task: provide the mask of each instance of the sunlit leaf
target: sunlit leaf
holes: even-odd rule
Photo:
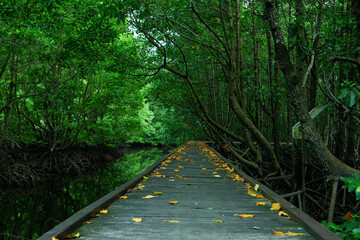
[[[280,231],[276,231],[273,229],[274,236],[275,235],[282,235],[293,236],[306,235],[308,234],[302,233],[292,233],[290,232],[284,233]]]
[[[214,177],[221,178],[221,176],[219,175],[213,175]]]
[[[247,218],[254,217],[254,215],[252,214],[234,214],[234,216],[238,216],[243,218]]]
[[[119,199],[127,199],[129,197],[127,196],[120,196]]]
[[[175,177],[180,178],[181,178],[183,177],[179,175],[175,175]]]
[[[142,218],[133,218],[132,221],[135,222],[142,222]]]
[[[163,220],[163,222],[169,222],[174,223],[178,223],[181,221],[175,220]]]
[[[253,188],[250,183],[245,183],[246,187],[249,188]]]
[[[169,204],[173,204],[174,205],[178,204],[178,201],[168,201]]]
[[[181,170],[176,169],[173,171],[178,172]]]
[[[94,223],[90,221],[87,221],[83,222],[83,224],[92,224]]]
[[[222,223],[224,221],[220,220],[212,220],[213,222]]]
[[[289,217],[289,215],[283,211],[281,211],[277,214],[280,216],[285,216]]]
[[[279,203],[273,203],[271,207],[271,210],[275,210],[276,211],[280,209],[281,207]]]
[[[146,199],[154,198],[156,196],[150,195],[145,195],[147,196],[141,198]]]
[[[105,214],[108,213],[108,210],[102,209],[104,210],[100,210],[100,214],[101,213]]]
[[[178,168],[185,168],[182,166],[178,166]]]
[[[276,231],[273,229],[274,236],[275,235],[286,235],[284,233],[280,231]]]
[[[260,184],[256,184],[254,187],[254,190],[257,191],[258,191],[259,185]]]
[[[58,239],[54,237],[53,236],[51,240],[60,240]]]
[[[252,190],[249,188],[247,194],[251,196],[257,196],[257,193],[256,193]]]
[[[70,234],[67,235],[62,238],[64,239],[68,239],[79,238],[80,237],[80,233],[78,233],[74,235]]]
[[[152,192],[156,195],[162,195],[164,193],[160,192]]]
[[[256,202],[256,205],[259,206],[260,205],[261,206],[267,204],[264,202]]]
[[[145,176],[143,176],[144,181],[145,180],[148,180],[149,178]]]
[[[189,180],[191,179],[185,178],[182,179],[185,180]]]
[[[211,173],[213,174],[217,174],[217,172],[215,171],[213,172]]]
[[[264,198],[264,196],[260,194],[257,194],[256,197],[258,198],[262,198],[260,199]]]

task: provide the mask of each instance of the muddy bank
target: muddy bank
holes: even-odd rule
[[[74,147],[64,150],[52,151],[47,148],[33,145],[29,145],[21,148],[17,148],[10,151],[0,150],[0,186],[23,186],[36,185],[45,182],[49,177],[60,176],[78,176],[83,174],[90,170],[95,168],[100,164],[109,164],[121,156],[120,148],[112,148],[104,146],[93,147],[85,146]]]

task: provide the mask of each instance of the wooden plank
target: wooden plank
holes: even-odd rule
[[[183,155],[182,159],[173,160],[167,164],[166,169],[156,169],[148,179],[141,182],[142,189],[136,188],[125,194],[127,198],[115,200],[107,209],[109,213],[100,215],[100,217],[91,219],[92,224],[85,224],[73,232],[80,232],[81,238],[89,240],[94,239],[205,239],[274,239],[273,229],[285,232],[307,233],[303,236],[292,236],[291,239],[314,239],[301,226],[285,217],[281,217],[274,211],[270,211],[271,204],[264,199],[259,199],[247,195],[247,189],[243,182],[235,182],[230,177],[233,173],[227,173],[225,169],[215,171],[214,162],[209,160],[203,161],[206,153],[189,149]],[[233,214],[255,214],[255,218],[241,218]],[[162,221],[167,219],[180,221],[177,223],[167,223]],[[143,218],[141,223],[132,222],[132,218]],[[266,206],[256,206],[257,201],[264,201]],[[208,175],[202,175],[204,167],[209,168]],[[169,177],[156,177],[156,172],[167,175]],[[184,180],[174,175],[187,176],[190,180]],[[172,205],[167,202],[177,200],[178,204]],[[178,173],[174,171],[178,166],[183,166]],[[146,199],[142,197],[153,194],[153,198]],[[162,195],[154,195],[154,191],[162,192]],[[222,223],[217,223],[212,220],[222,220]],[[193,162],[186,161],[187,159],[194,160]]]
[[[317,239],[326,240],[332,239],[333,240],[339,240],[342,239],[326,228],[317,221],[304,212],[299,209],[267,187],[256,180],[249,176],[225,158],[219,153],[214,149],[208,146],[211,149],[224,161],[228,163],[228,165],[232,167],[243,177],[250,183],[254,186],[259,184],[259,190],[264,196],[268,198],[274,202],[278,202],[285,211],[287,213],[297,222],[302,225],[305,229]]]
[[[143,177],[151,172],[159,166],[168,156],[173,153],[169,153],[161,159],[150,166],[143,172],[139,174],[134,178],[119,187],[86,207],[77,212],[67,219],[48,231],[38,238],[38,240],[48,240],[54,237],[58,238],[62,238],[69,233],[78,227],[86,220],[91,217],[95,213],[97,213],[106,206],[119,196],[124,194],[128,189],[134,186],[143,179]],[[174,152],[181,147],[186,144],[184,144],[177,148]]]

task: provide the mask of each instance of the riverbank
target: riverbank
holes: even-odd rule
[[[18,186],[22,187],[27,186],[34,186],[46,182],[50,178],[62,176],[80,176],[96,168],[100,165],[109,164],[113,162],[123,154],[121,150],[129,147],[123,146],[113,148],[105,146],[77,146],[62,150],[58,150],[52,151],[44,147],[33,145],[28,145],[10,150],[0,150],[0,187]]]

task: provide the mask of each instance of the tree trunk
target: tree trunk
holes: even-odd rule
[[[314,123],[309,115],[301,84],[302,78],[299,78],[290,59],[290,55],[285,43],[279,20],[279,14],[277,9],[274,4],[273,0],[265,0],[265,15],[267,18],[272,34],[276,53],[277,61],[279,62],[280,68],[284,75],[288,91],[288,99],[293,107],[297,118],[301,124],[301,130],[322,164],[325,169],[329,171],[333,175],[339,177],[353,176],[358,171],[343,163],[332,154],[326,146],[316,128]]]

